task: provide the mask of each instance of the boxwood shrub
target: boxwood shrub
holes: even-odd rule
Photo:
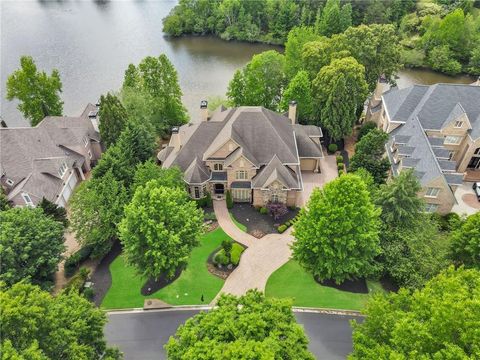
[[[336,160],[337,164],[339,163],[343,163],[343,156],[339,155],[337,157],[336,155]]]
[[[279,233],[283,233],[287,228],[288,227],[284,224],[282,225],[280,225],[277,229]]]
[[[91,246],[85,246],[80,249],[68,257],[65,262],[64,267],[65,276],[67,277],[71,277],[83,262],[88,259],[93,249]]]

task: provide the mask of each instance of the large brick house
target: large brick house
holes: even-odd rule
[[[184,172],[184,179],[191,198],[198,199],[204,197],[208,191],[214,197],[223,195],[229,189],[235,202],[249,202],[256,206],[263,206],[269,202],[279,202],[294,207],[297,203],[297,195],[303,190],[302,171],[320,172],[320,160],[323,156],[320,140],[323,134],[319,127],[310,125],[302,125],[295,123],[296,111],[296,103],[291,103],[288,116],[257,106],[245,106],[227,109],[222,106],[210,115],[207,109],[207,104],[204,100],[201,105],[202,119],[199,123],[185,125],[173,129],[169,144],[159,152],[158,159],[162,167],[178,166]]]
[[[89,172],[92,166],[101,156],[101,147],[97,124],[97,117],[98,109],[95,105],[89,104],[80,117],[52,116],[46,117],[35,127],[0,128],[0,183],[10,202],[15,206],[35,206],[44,198],[61,206],[65,206],[75,186],[85,178],[85,174]]]
[[[393,88],[384,92],[384,83],[380,82],[369,106],[366,119],[375,121],[379,127],[389,134],[389,140],[386,146],[386,153],[391,163],[391,172],[394,177],[404,169],[413,169],[423,187],[419,195],[425,199],[427,212],[448,213],[456,202],[454,194],[455,190],[464,180],[480,181],[480,88],[477,84],[467,85],[452,84],[416,85],[401,89]]]

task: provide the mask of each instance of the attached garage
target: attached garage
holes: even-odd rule
[[[302,158],[304,159],[300,159],[300,165],[301,171],[314,171],[316,166],[317,161],[316,159],[306,158]]]
[[[72,173],[69,179],[64,188],[61,196],[63,201],[59,201],[58,204],[61,206],[65,206],[62,204],[66,204],[78,182],[78,179],[74,171]]]

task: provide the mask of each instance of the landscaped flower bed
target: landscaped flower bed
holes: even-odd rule
[[[283,233],[284,232],[291,226],[296,222],[298,221],[299,215],[301,213],[298,213],[294,218],[290,220],[279,226],[278,227],[277,229],[279,233]]]

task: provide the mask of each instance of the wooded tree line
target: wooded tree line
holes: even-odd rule
[[[298,26],[314,26],[318,34],[328,36],[343,31],[352,25],[398,22],[405,14],[414,8],[414,0],[390,0],[386,1],[374,0],[361,1],[343,0],[321,0],[317,1],[307,0],[248,0],[244,1],[236,0],[181,0],[178,4],[164,20],[164,31],[168,34],[176,36],[183,34],[214,34],[226,40],[241,40],[274,44],[284,44],[289,31]]]
[[[272,50],[256,55],[252,59],[243,69],[236,71],[229,85],[227,96],[233,106],[250,105],[260,105],[275,111],[286,111],[291,100],[297,101],[299,123],[321,125],[332,139],[338,140],[351,133],[354,123],[360,118],[367,95],[375,88],[378,77],[382,74],[390,81],[394,82],[394,75],[400,67],[398,38],[392,25],[373,24],[350,27],[342,33],[327,37],[318,35],[313,27],[298,27],[289,32],[284,55]]]
[[[363,1],[341,0],[312,1],[302,0],[250,0],[246,1],[234,0],[182,0],[164,20],[164,32],[174,36],[185,34],[213,34],[227,40],[239,40],[284,45],[290,31],[298,26],[311,26],[316,34],[326,36],[344,32],[348,27],[363,24],[393,24],[396,34],[400,37],[402,64],[413,67],[430,67],[435,70],[449,74],[464,72],[476,75],[480,75],[480,1],[470,0],[436,0],[426,1],[404,0],[369,0]]]

